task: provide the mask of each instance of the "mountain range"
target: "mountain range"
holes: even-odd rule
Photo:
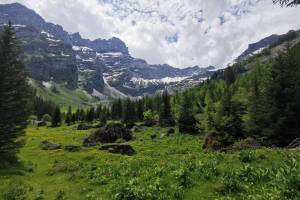
[[[108,40],[102,39],[91,40],[82,38],[79,33],[69,33],[64,30],[62,26],[47,22],[40,16],[32,10],[18,3],[0,5],[0,29],[10,21],[15,28],[17,35],[21,40],[24,51],[23,59],[32,79],[44,88],[49,89],[55,84],[63,85],[70,90],[74,90],[79,89],[85,91],[87,95],[102,99],[106,99],[110,97],[124,97],[128,96],[135,97],[142,96],[148,94],[154,94],[165,89],[173,90],[191,87],[199,84],[211,76],[217,70],[214,66],[203,67],[195,66],[182,69],[176,68],[166,64],[160,65],[154,65],[148,64],[145,60],[132,57],[125,43],[119,39],[114,37]],[[241,60],[277,42],[281,36],[273,35],[254,44],[250,44],[249,47],[237,60]]]

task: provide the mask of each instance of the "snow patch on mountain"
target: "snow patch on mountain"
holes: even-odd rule
[[[57,42],[55,43],[60,42],[62,41],[60,40],[58,40],[50,38],[45,38],[49,41],[52,42]]]
[[[52,83],[50,82],[43,81],[42,84],[42,85],[48,89],[50,89],[52,87]]]
[[[103,56],[101,57],[118,57],[123,56],[123,53],[121,52],[107,52],[99,55]]]
[[[157,84],[168,84],[173,83],[180,82],[190,77],[167,77],[160,79],[146,79],[134,77],[132,77],[131,80],[134,84],[142,85]]]
[[[78,51],[85,52],[94,51],[90,48],[85,46],[72,46],[72,48],[74,51]]]
[[[53,38],[55,37],[51,34],[43,30],[43,31],[40,33],[45,35],[49,38]]]

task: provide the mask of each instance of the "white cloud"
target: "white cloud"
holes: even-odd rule
[[[300,17],[299,7],[293,8],[283,8],[272,4],[272,0],[190,0],[83,0],[16,0],[33,9],[48,21],[62,25],[69,32],[80,32],[82,36],[93,39],[98,38],[108,38],[115,36],[125,41],[132,55],[136,57],[145,59],[150,63],[160,64],[165,63],[178,67],[184,67],[197,65],[202,66],[214,65],[219,67],[223,67],[246,49],[248,44],[252,43],[272,34],[282,34],[291,29],[300,29],[300,20],[295,20]],[[177,42],[170,42],[165,38],[169,38],[177,34]],[[8,0],[0,0],[0,3],[10,3],[16,1]]]

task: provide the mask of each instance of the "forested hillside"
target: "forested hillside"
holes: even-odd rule
[[[176,92],[171,95],[171,110],[179,126],[189,126],[188,130],[195,130],[197,126],[198,131],[192,131],[194,133],[207,136],[204,148],[220,149],[230,147],[237,141],[246,139],[250,140],[254,140],[258,143],[265,146],[286,146],[299,136],[299,113],[300,49],[299,37],[297,32],[290,32],[277,43],[257,54],[241,61],[223,70],[216,72],[209,80],[197,87],[183,92]],[[164,111],[165,100],[158,94],[156,97],[146,97],[141,100],[137,101],[136,106],[137,115],[140,115],[138,107],[142,103],[147,114],[152,116],[153,120],[159,119],[159,114]],[[117,111],[122,109],[120,102],[116,101],[112,107],[112,117],[115,118]]]

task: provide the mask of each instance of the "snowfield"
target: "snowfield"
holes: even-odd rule
[[[84,52],[93,51],[91,48],[83,46],[72,46],[72,49],[75,51],[80,51]]]
[[[160,79],[146,79],[134,77],[132,77],[131,80],[134,84],[142,85],[146,86],[150,84],[168,84],[173,83],[180,82],[190,77],[167,77]]]

